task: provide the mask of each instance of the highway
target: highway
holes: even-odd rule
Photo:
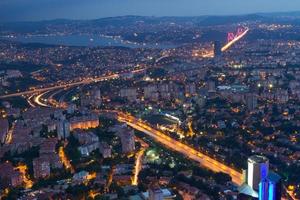
[[[36,94],[34,93],[32,94],[26,99],[28,103],[30,106],[30,107],[34,107],[33,108],[37,106],[33,103],[33,101],[32,100]]]
[[[64,83],[59,85],[48,87],[43,88],[39,88],[31,90],[15,93],[4,95],[0,96],[0,99],[8,98],[13,97],[21,96],[26,95],[32,95],[30,94],[45,92],[53,90],[66,88],[74,86],[90,84],[94,82],[97,82],[110,80],[119,78],[123,75],[121,74],[113,74],[111,75],[107,75],[95,78],[87,78],[83,80],[70,83]],[[143,71],[146,69],[140,69],[131,71],[129,72],[132,73],[138,73]],[[125,74],[128,73],[127,71]]]
[[[143,160],[144,154],[147,148],[149,148],[149,145],[146,143],[141,139],[137,137],[135,137],[135,141],[140,142],[141,145],[141,149],[136,153],[136,159],[135,166],[133,174],[132,185],[138,185],[138,176],[140,172],[142,169]]]
[[[34,97],[34,102],[38,105],[42,107],[51,107],[41,101],[41,97],[49,92],[50,91],[45,91],[47,92],[44,92]]]
[[[67,108],[63,106],[63,103],[60,104],[54,97],[56,95],[60,93],[66,89],[61,89],[56,91],[55,91],[47,98],[47,102],[46,102],[49,106],[49,104],[53,107],[59,108],[59,107],[63,108]],[[68,92],[63,93],[65,94]],[[64,96],[63,94],[62,97]]]
[[[215,172],[222,172],[227,174],[231,176],[232,182],[239,186],[239,185],[243,184],[243,177],[242,173],[202,153],[189,146],[174,139],[165,134],[161,131],[157,130],[153,128],[145,122],[136,118],[131,115],[120,112],[116,112],[118,113],[118,121],[126,123],[129,126],[135,129],[144,133],[163,145],[167,148],[175,151],[184,155],[190,159],[199,163],[200,163],[200,166],[204,167],[211,170]],[[284,185],[284,190],[290,199],[297,200],[292,191],[288,191]]]
[[[118,114],[118,120],[125,123],[131,127],[146,134],[160,143],[164,145],[168,148],[184,155],[190,159],[199,163],[201,167],[204,167],[211,170],[215,172],[222,172],[227,174],[231,176],[233,183],[238,184],[236,185],[241,185],[243,182],[242,174],[238,171],[198,151],[193,148],[174,139],[168,136],[161,131],[157,130],[153,128],[145,122],[142,121],[132,116],[132,115],[112,110],[104,110],[104,112],[112,112]],[[142,144],[142,151],[138,152],[136,159],[137,159],[135,165],[134,174],[132,184],[135,185],[138,183],[138,175],[141,168],[142,161],[142,156],[146,148],[148,148],[147,144],[140,141]],[[285,188],[284,190],[291,200],[296,200],[296,198],[291,191],[289,191]]]
[[[17,93],[9,94],[1,96],[0,95],[0,99],[8,98],[13,97],[21,96],[25,95],[29,95],[35,93],[45,92],[57,89],[60,89],[68,87],[76,86],[80,85],[89,84],[95,82],[103,81],[113,79],[119,78],[119,75],[117,74],[112,74],[114,75],[110,75],[96,78],[91,78],[76,82],[71,83],[67,83],[55,86],[48,87],[35,89]]]
[[[170,137],[165,134],[164,133],[153,128],[145,122],[144,122],[133,117],[133,116],[118,112],[118,120],[125,123],[129,126],[135,129],[144,133],[165,146],[170,149],[180,153],[192,160],[198,162],[201,166],[211,170],[215,172],[222,172],[227,174],[231,176],[232,182],[240,186],[243,182],[242,173],[212,158],[189,146]]]

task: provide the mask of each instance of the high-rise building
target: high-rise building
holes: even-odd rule
[[[85,107],[88,106],[99,107],[102,102],[101,92],[99,88],[97,87],[93,87],[92,89],[87,92],[84,92],[81,94],[80,101],[81,106]]]
[[[222,53],[221,48],[221,43],[219,41],[215,41],[214,44],[214,55],[215,57],[220,56],[221,56]]]
[[[74,104],[69,104],[67,108],[67,113],[69,114],[73,114],[74,113],[76,109],[76,105]]]
[[[69,124],[71,132],[72,131],[76,129],[84,129],[95,128],[99,126],[100,124],[99,118],[98,116],[94,114],[89,114],[91,115],[79,116],[78,117],[76,116],[71,118]]]
[[[144,99],[149,100],[157,100],[159,96],[157,85],[150,85],[148,86],[147,86],[143,88],[144,92]]]
[[[8,133],[9,128],[9,124],[7,119],[4,119],[0,118],[0,141],[1,143],[5,143],[6,137]]]
[[[253,110],[257,107],[257,96],[255,94],[249,93],[251,94],[247,94],[246,97],[246,103],[248,110],[252,111]]]
[[[121,134],[121,138],[122,148],[123,153],[129,153],[134,151],[135,149],[135,145],[134,134],[133,130],[127,130]]]
[[[185,87],[185,96],[189,97],[192,96],[196,95],[196,85],[193,83],[189,83],[191,84],[186,84]]]
[[[259,185],[259,200],[280,200],[281,198],[282,186],[281,177],[277,174],[273,172],[270,172],[267,177],[262,180]]]
[[[93,102],[91,102],[94,106],[98,106],[100,105],[102,101],[101,92],[99,88],[96,87],[95,86],[91,92],[91,101]]]
[[[34,176],[36,179],[43,178],[50,176],[50,165],[49,161],[43,158],[37,158],[33,160],[33,166]]]
[[[258,191],[259,187],[259,184],[261,181],[262,180],[268,176],[269,170],[269,161],[266,157],[258,155],[255,155],[248,158],[248,170],[247,183],[253,190]]]
[[[207,86],[208,84],[208,89],[207,87],[208,91],[209,92],[215,92],[216,90],[216,85],[214,81],[208,81]]]
[[[126,98],[130,101],[132,102],[137,100],[137,89],[135,88],[124,88],[120,90],[120,97],[125,98]]]
[[[148,191],[149,191],[149,200],[163,200],[163,191],[160,189],[158,185],[154,185],[150,186],[150,187]]]
[[[128,128],[126,124],[123,125],[118,127],[117,134],[120,137],[122,146],[122,152],[125,153],[129,153],[134,151],[135,150],[135,146],[134,131]]]
[[[62,120],[58,122],[57,127],[57,131],[58,139],[65,139],[70,136],[70,124],[69,122],[65,120]]]
[[[112,149],[106,142],[100,142],[99,146],[99,150],[103,157],[103,158],[107,158],[111,157],[111,153]]]
[[[101,92],[99,88],[95,87],[94,87],[92,91],[92,95],[94,99],[101,100]]]

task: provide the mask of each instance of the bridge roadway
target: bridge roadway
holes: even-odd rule
[[[211,157],[210,157],[191,147],[168,136],[162,132],[153,128],[145,122],[141,121],[130,115],[118,112],[118,120],[125,123],[131,127],[142,132],[151,137],[168,148],[175,151],[180,153],[188,157],[188,158],[197,162],[202,166],[215,172],[222,172],[227,174],[231,176],[232,182],[240,186],[243,182],[243,177],[242,173],[218,161]]]
[[[221,50],[223,52],[230,48],[231,46],[240,40],[249,32],[249,28],[246,28],[241,34],[237,36],[232,40],[222,47]]]
[[[225,52],[227,50],[236,43],[240,40],[245,36],[246,36],[249,31],[249,28],[246,28],[243,32],[238,35],[232,40],[225,44],[221,49],[222,52]],[[206,57],[212,57],[215,55],[213,54],[215,53],[211,52],[209,53],[208,53],[204,55],[201,56],[208,58]]]

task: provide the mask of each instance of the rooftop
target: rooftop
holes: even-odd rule
[[[268,158],[267,158],[263,156],[258,155],[254,155],[248,158],[248,162],[253,163],[264,163],[269,162]]]

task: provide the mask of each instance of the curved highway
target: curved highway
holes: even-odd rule
[[[10,94],[0,96],[0,99],[8,98],[13,97],[27,95],[54,90],[57,89],[61,89],[74,86],[90,84],[94,82],[105,81],[119,78],[123,75],[121,74],[113,74],[111,75],[107,75],[95,78],[87,78],[83,80],[70,83],[64,83],[59,85],[48,87],[43,88],[39,88],[22,92],[21,92]],[[130,73],[138,73],[143,71],[146,69],[140,69],[136,70],[130,71]],[[128,71],[127,73],[129,73]]]

